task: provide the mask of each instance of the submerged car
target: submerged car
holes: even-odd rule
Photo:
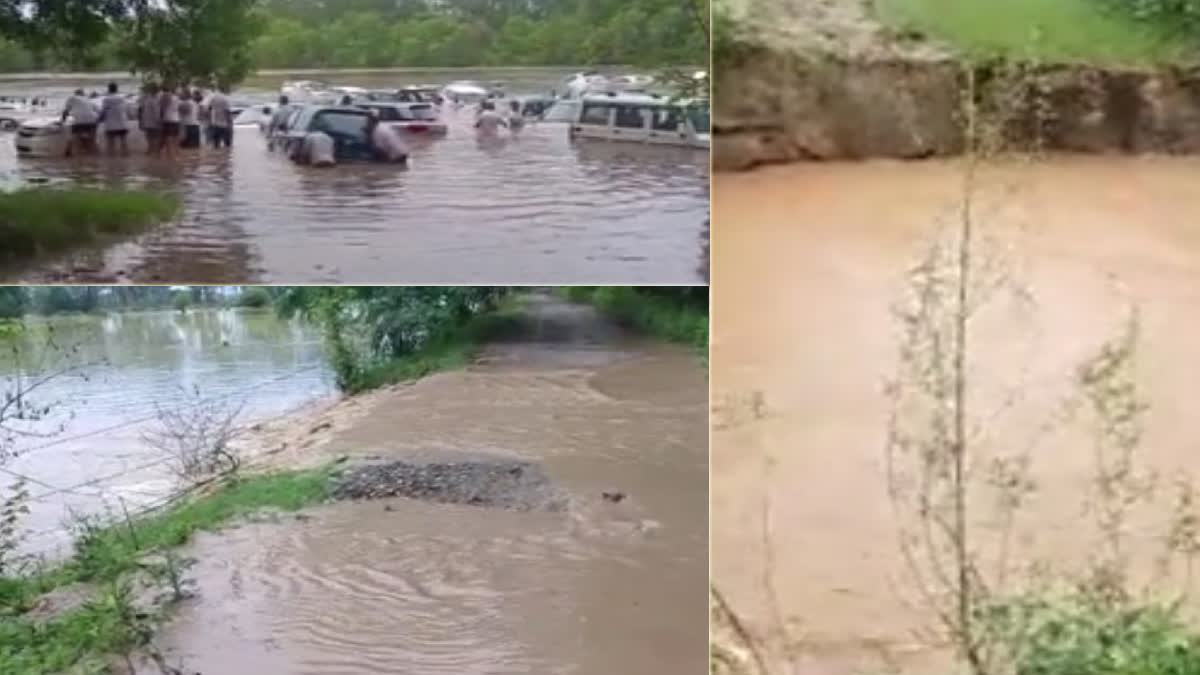
[[[28,120],[21,124],[16,133],[15,146],[19,157],[65,157],[69,133],[69,119],[67,124],[62,123],[61,118],[42,117]],[[136,121],[130,119],[127,124],[126,144],[130,153],[145,153],[149,147],[145,136],[137,126]],[[104,133],[100,130],[97,134],[97,144],[103,150],[105,146]]]
[[[444,99],[457,103],[464,103],[468,104],[477,103],[488,98],[490,93],[488,88],[476,82],[470,81],[456,81],[448,84],[442,89],[441,94]]]
[[[375,102],[369,102],[358,106],[366,110],[377,114],[381,123],[387,124],[398,131],[416,135],[445,135],[448,131],[447,125],[439,119],[438,109],[431,103]]]
[[[575,117],[570,126],[570,138],[575,139],[597,139],[613,141],[684,146],[707,149],[711,146],[710,115],[707,101],[673,99],[651,94],[623,93],[612,92],[604,95],[585,95],[576,107]]]
[[[362,107],[348,106],[301,105],[295,107],[284,122],[272,133],[269,143],[271,148],[282,150],[289,158],[299,163],[309,163],[313,160],[309,138],[312,134],[322,133],[332,139],[333,145],[332,156],[337,161],[379,161],[367,136],[366,128],[370,113]],[[397,161],[401,163],[406,162],[407,156]]]

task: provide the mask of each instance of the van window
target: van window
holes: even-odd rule
[[[581,124],[601,125],[606,126],[609,124],[609,115],[611,106],[604,104],[585,104],[582,111],[580,119]]]
[[[681,117],[678,110],[674,108],[655,108],[651,122],[653,130],[674,132],[677,131],[681,122]]]
[[[617,107],[615,126],[622,128],[640,129],[644,127],[645,121],[642,108],[630,105],[623,105]]]
[[[366,136],[365,132],[366,114],[357,114],[342,110],[326,110],[317,114],[312,123],[311,130],[321,130],[325,132],[352,138],[365,142]]]
[[[694,106],[689,109],[689,117],[696,133],[702,134],[706,134],[710,133],[711,121],[710,112],[708,107]]]

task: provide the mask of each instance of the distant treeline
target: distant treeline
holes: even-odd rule
[[[224,287],[114,286],[56,286],[34,287],[0,286],[0,319],[11,319],[29,315],[50,315],[66,313],[154,309],[183,309],[193,306],[225,307],[229,306],[266,307],[287,290],[281,287]]]
[[[695,65],[707,63],[707,1],[692,0],[261,0],[262,32],[253,44],[252,59],[254,68],[436,67],[602,64],[661,65]],[[84,64],[65,62],[61,57],[36,53],[10,40],[0,40],[0,72],[78,69]],[[96,49],[87,69],[122,71],[127,69],[114,45],[105,44]]]

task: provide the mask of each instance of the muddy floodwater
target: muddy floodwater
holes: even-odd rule
[[[274,418],[306,404],[333,396],[333,377],[326,364],[320,336],[299,322],[282,321],[269,311],[195,310],[187,312],[148,312],[27,319],[29,349],[25,353],[33,378],[68,368],[72,370],[30,393],[31,403],[53,406],[48,417],[26,428],[40,435],[16,437],[16,458],[4,467],[30,477],[31,512],[22,522],[30,532],[24,543],[29,552],[57,554],[70,542],[64,524],[70,510],[85,516],[119,512],[123,505],[132,512],[163,499],[178,487],[166,455],[144,444],[143,433],[159,428],[158,410],[177,410],[203,400],[232,411],[240,408],[239,427]],[[0,362],[0,377],[11,377],[11,362]],[[57,348],[41,349],[50,330]]]
[[[155,641],[172,664],[183,663],[186,672],[339,675],[378,673],[477,674],[669,675],[704,672],[708,653],[704,592],[707,576],[707,389],[704,371],[693,352],[635,342],[587,309],[540,297],[530,303],[534,318],[523,340],[489,348],[477,364],[463,372],[443,373],[385,393],[358,422],[335,432],[326,451],[407,461],[518,460],[538,464],[570,501],[566,509],[520,511],[401,498],[324,505],[295,516],[270,517],[220,533],[202,536],[184,552],[199,561],[191,570],[200,594],[184,603]],[[306,457],[282,453],[281,462],[323,461],[334,455]],[[604,492],[623,494],[617,503],[604,498]]]
[[[175,165],[145,158],[17,159],[12,134],[0,134],[0,173],[15,182],[63,182],[110,187],[149,186],[178,194],[184,201],[183,218],[132,241],[3,272],[9,279],[47,282],[160,281],[298,283],[467,283],[476,281],[601,283],[611,281],[698,284],[697,266],[708,209],[708,152],[676,148],[647,148],[637,144],[569,142],[564,124],[532,124],[516,135],[489,141],[477,140],[472,109],[447,107],[444,114],[450,130],[446,138],[412,143],[409,168],[373,165],[343,165],[327,170],[300,167],[269,151],[256,126],[237,127],[232,151],[188,153]],[[499,69],[492,71],[422,71],[381,74],[319,73],[292,76],[373,88],[425,83],[440,84],[457,79],[504,80],[511,94],[547,93],[570,71]],[[46,95],[56,101],[77,85],[99,89],[106,80],[6,80],[0,84],[0,95]],[[253,79],[233,98],[272,103],[283,76]]]
[[[735,175],[720,174],[714,182],[714,289],[712,489],[712,577],[755,634],[781,646],[766,588],[772,588],[804,673],[848,675],[897,665],[903,672],[947,672],[916,632],[931,625],[898,554],[896,522],[886,491],[884,441],[889,410],[882,383],[897,370],[899,328],[889,311],[904,291],[905,272],[924,250],[938,221],[951,222],[963,189],[962,165],[954,161],[836,163],[779,167]],[[1075,368],[1118,332],[1131,302],[1142,314],[1136,378],[1150,407],[1138,466],[1159,470],[1166,495],[1173,479],[1200,470],[1200,434],[1191,405],[1200,315],[1194,309],[1200,299],[1200,160],[1056,157],[1030,165],[1013,162],[986,169],[980,178],[975,213],[979,231],[991,238],[988,257],[1007,261],[1005,277],[1029,292],[1023,300],[1001,291],[971,319],[971,401],[986,431],[985,452],[1000,455],[1031,447],[1037,490],[1015,526],[1014,561],[1047,561],[1061,569],[1075,569],[1097,540],[1080,512],[1092,469],[1090,429],[1082,420],[1064,423],[1032,443],[1071,389]],[[1131,526],[1137,571],[1162,551],[1165,511],[1146,508]],[[774,568],[763,582],[768,559]],[[764,537],[764,512],[771,531]]]

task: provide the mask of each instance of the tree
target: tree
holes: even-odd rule
[[[120,22],[119,56],[129,64],[132,72],[146,74],[166,83],[193,83],[209,86],[232,86],[242,81],[252,70],[253,42],[264,28],[264,19],[255,9],[255,0],[175,0],[163,6],[146,7],[131,19]]]
[[[9,319],[19,319],[25,314],[27,307],[27,296],[24,288],[16,286],[4,286],[0,288],[0,320]]]

